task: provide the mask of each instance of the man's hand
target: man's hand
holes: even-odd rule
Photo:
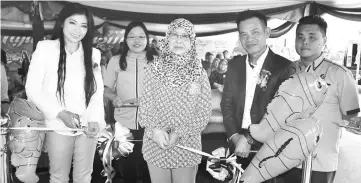
[[[171,132],[169,136],[170,136],[169,145],[170,146],[174,145],[179,139],[179,135],[175,132]]]
[[[66,126],[69,128],[77,128],[77,125],[74,119],[80,118],[75,114],[71,112],[64,110],[60,112],[59,112],[57,116],[57,118],[61,119],[65,125]]]
[[[347,126],[349,127],[345,127],[347,131],[348,131],[355,134],[360,135],[361,135],[361,117],[355,117],[351,118]]]
[[[249,144],[248,143],[246,137],[243,135],[237,134],[233,136],[231,140],[235,145],[235,150],[234,154],[237,156],[244,158],[247,158],[249,155],[251,149],[251,145]]]
[[[220,92],[223,93],[224,86],[222,85],[221,85],[216,89]]]
[[[166,131],[158,129],[154,129],[153,132],[153,139],[162,149],[166,149],[168,147],[169,143],[169,135]]]
[[[334,122],[337,126],[342,127],[343,127],[348,131],[355,134],[360,135],[361,135],[361,117],[351,117],[353,118],[348,118],[350,119]]]

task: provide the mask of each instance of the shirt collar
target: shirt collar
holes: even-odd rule
[[[266,45],[266,50],[264,52],[259,58],[257,61],[257,65],[253,68],[256,69],[258,71],[259,69],[260,71],[262,67],[265,60],[267,56],[269,51],[269,47],[267,46]],[[247,54],[246,60],[246,64],[252,64],[249,61],[249,55]],[[249,67],[251,66],[249,65],[248,65]]]
[[[127,55],[128,59],[145,59],[146,61],[146,51],[144,51],[140,53],[134,53],[130,51],[128,51]]]
[[[318,67],[323,61],[325,57],[323,53],[321,53],[321,54],[316,60],[312,62],[313,63],[307,66],[300,60],[300,68],[301,68],[307,72],[311,69],[311,67],[312,65],[312,69],[315,70],[318,68]]]
[[[81,41],[77,50],[71,54],[66,48],[67,47],[64,48],[67,55],[74,55],[79,53],[83,53],[83,48],[82,43]]]

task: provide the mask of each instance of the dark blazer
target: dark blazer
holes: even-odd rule
[[[246,55],[244,56],[238,56],[233,58],[229,63],[224,85],[224,86],[221,104],[221,108],[223,116],[223,121],[228,137],[229,137],[236,133],[242,134],[241,130],[244,110],[246,89]],[[281,83],[290,76],[287,69],[284,68],[293,62],[276,54],[270,49],[267,55],[262,68],[271,72],[271,75],[267,84],[267,89],[264,91],[258,84],[256,87],[253,101],[251,109],[251,120],[252,124],[258,124],[264,115],[268,104],[273,98]]]

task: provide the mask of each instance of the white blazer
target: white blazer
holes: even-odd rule
[[[80,121],[83,126],[87,126],[87,122],[98,122],[101,129],[105,128],[103,96],[104,87],[101,72],[100,62],[101,56],[100,51],[94,48],[92,52],[93,70],[96,83],[96,91],[93,95],[87,108],[85,101],[84,83],[85,71],[83,60],[83,56],[84,54],[82,44],[80,44],[79,49],[75,52],[71,54],[67,52],[66,65],[66,77],[64,85],[64,103],[66,104],[61,103],[57,96],[58,67],[60,52],[60,44],[59,40],[46,40],[38,42],[35,52],[32,54],[32,59],[29,68],[26,85],[25,87],[28,100],[32,101],[42,112],[45,117],[47,126],[49,128],[60,129],[54,131],[60,134],[74,136],[82,133],[72,133],[63,129],[68,129],[62,121],[57,116],[63,109],[80,115]]]

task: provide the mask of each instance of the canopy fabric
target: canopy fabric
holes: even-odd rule
[[[202,0],[198,1],[178,1],[80,1],[76,1],[88,7],[92,11],[95,16],[95,23],[98,29],[106,22],[114,26],[124,29],[131,20],[142,20],[146,25],[151,34],[163,36],[168,24],[176,18],[186,18],[196,25],[197,36],[208,36],[222,34],[237,31],[237,27],[235,23],[238,12],[250,9],[260,10],[269,18],[275,18],[285,20],[285,23],[272,30],[271,37],[277,37],[282,35],[292,28],[297,21],[306,14],[307,8],[312,7],[317,10],[315,13],[320,14],[327,13],[340,18],[357,21],[361,21],[361,1],[357,0],[327,0],[310,2],[305,0],[260,0],[248,1],[244,0],[234,1],[206,1]],[[1,32],[7,34],[13,34],[31,35],[32,27],[31,21],[28,15],[31,13],[30,2],[21,1],[7,1],[1,3],[2,10],[1,20]],[[70,1],[41,1],[42,9],[42,14],[45,20],[44,25],[45,33],[49,32],[52,28],[55,20],[63,5]]]
[[[312,1],[306,0],[258,0],[248,1],[244,0],[234,1],[211,1],[207,0],[191,1],[180,0],[178,1],[129,1],[125,2],[115,1],[109,1],[105,2],[101,1],[79,1],[79,3],[83,4],[90,7],[100,8],[110,10],[122,11],[127,12],[145,13],[154,14],[209,14],[232,13],[244,11],[248,9],[252,9],[263,10],[291,6],[299,4],[307,4]],[[361,2],[358,0],[319,0],[314,2],[331,7],[342,8],[346,9],[353,8],[361,8]]]

